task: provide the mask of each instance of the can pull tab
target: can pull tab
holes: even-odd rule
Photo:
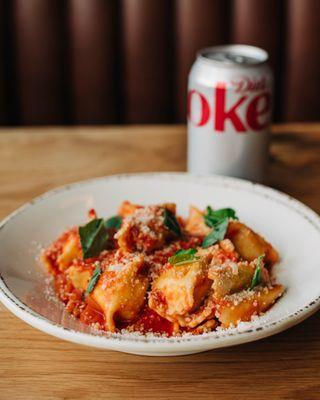
[[[245,65],[249,64],[253,64],[257,61],[255,59],[250,57],[236,54],[232,53],[225,53],[226,62],[227,61],[229,61],[236,64],[245,64]]]
[[[248,65],[256,64],[257,60],[253,57],[251,57],[235,53],[236,52],[215,52],[213,53],[205,53],[205,57],[222,63],[229,64],[244,65]]]

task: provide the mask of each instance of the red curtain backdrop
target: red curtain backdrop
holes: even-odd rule
[[[320,79],[319,67],[320,59],[319,35],[320,31],[320,0],[107,0],[0,0],[0,125],[144,123],[172,123],[185,121],[187,78],[196,53],[201,47],[227,43],[241,43],[261,46],[269,52],[276,79],[275,104],[275,116],[277,121],[319,121],[320,107],[319,103]]]

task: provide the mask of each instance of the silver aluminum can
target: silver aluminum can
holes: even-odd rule
[[[268,55],[266,51],[256,47],[244,45],[225,45],[202,49],[199,53],[196,60],[192,67],[189,75],[188,90],[188,171],[203,174],[208,173],[233,176],[247,179],[258,182],[263,180],[268,156],[273,88],[273,75],[268,63]]]

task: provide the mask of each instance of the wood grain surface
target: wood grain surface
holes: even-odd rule
[[[0,400],[23,399],[198,399],[298,399],[309,400],[320,399],[320,318],[318,313],[299,325],[275,336],[257,342],[195,355],[169,358],[145,357],[99,350],[65,342],[45,334],[29,326],[11,314],[1,304],[0,309]],[[185,171],[185,126],[132,126],[131,127],[4,129],[0,131],[0,218],[4,216],[26,201],[53,187],[78,180],[114,173],[148,171]],[[320,213],[320,125],[293,124],[274,127],[271,148],[271,160],[267,183],[300,199],[316,211]]]

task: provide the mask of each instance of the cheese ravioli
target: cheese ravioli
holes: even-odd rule
[[[199,335],[213,331],[218,327],[227,328],[252,319],[267,311],[285,293],[285,288],[277,283],[273,271],[273,265],[279,261],[278,252],[269,242],[238,219],[235,210],[228,208],[214,210],[210,205],[205,211],[190,205],[189,215],[186,219],[177,215],[175,203],[167,202],[145,206],[125,201],[120,205],[117,214],[108,218],[98,217],[94,208],[88,211],[88,223],[67,230],[42,252],[42,261],[49,273],[53,276],[56,293],[70,314],[96,329],[112,332],[132,332],[166,336],[190,334]]]

